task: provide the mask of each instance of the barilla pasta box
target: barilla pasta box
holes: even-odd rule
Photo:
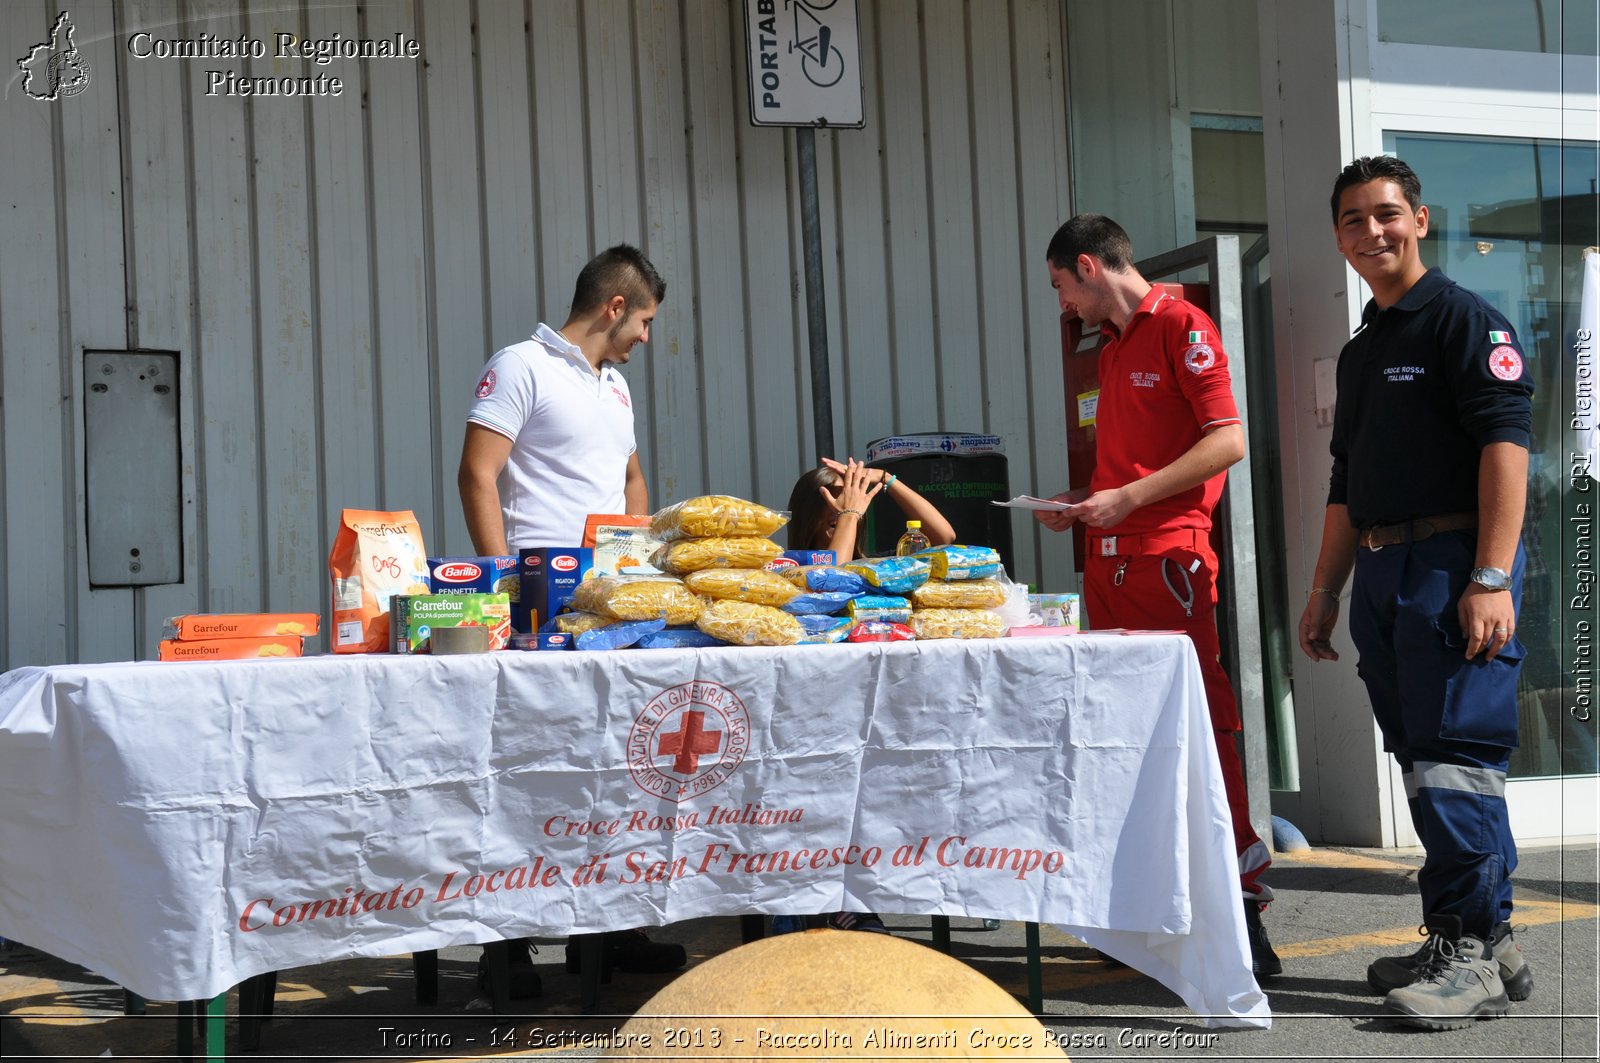
[[[518,559],[513,556],[482,556],[478,557],[427,558],[430,588],[433,594],[497,593],[507,594],[513,603],[518,599]]]
[[[192,614],[168,618],[164,621],[162,639],[189,641],[243,638],[267,638],[280,635],[313,636],[318,634],[320,619],[316,613],[252,613],[248,614]]]
[[[512,612],[512,628],[519,632],[536,632],[544,622],[564,609],[584,576],[593,568],[593,552],[590,548],[572,547],[522,548],[519,553],[520,594]]]
[[[786,550],[763,567],[768,571],[778,571],[799,566],[822,565],[834,566],[837,562],[836,552],[831,550]]]
[[[510,619],[511,606],[509,596],[503,593],[463,593],[459,594],[398,595],[392,596],[390,610],[391,652],[405,654],[425,654],[431,652],[430,635],[435,628],[476,625],[489,627],[489,649],[506,649],[511,632]]]
[[[164,661],[205,661],[300,657],[302,653],[302,640],[300,635],[274,635],[270,636],[188,640],[164,639],[159,642],[159,660]]]

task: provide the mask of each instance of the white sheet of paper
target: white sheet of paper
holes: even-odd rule
[[[993,505],[1009,508],[1054,512],[1070,512],[1076,508],[1075,504],[1060,502],[1028,495],[1019,495],[1005,502],[997,501],[991,501]]]

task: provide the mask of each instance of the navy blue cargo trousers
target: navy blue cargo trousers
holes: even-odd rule
[[[1496,923],[1510,919],[1516,853],[1504,797],[1509,757],[1518,744],[1518,679],[1525,649],[1514,636],[1492,662],[1479,655],[1468,662],[1457,607],[1475,563],[1476,530],[1440,532],[1425,539],[1374,549],[1358,547],[1349,623],[1359,655],[1358,671],[1366,686],[1386,748],[1401,768],[1413,824],[1427,854],[1418,879],[1424,917],[1458,915],[1466,932],[1486,939]],[[1514,606],[1519,612],[1525,556],[1519,543],[1511,590]]]

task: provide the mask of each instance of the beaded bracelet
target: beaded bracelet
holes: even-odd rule
[[[1312,587],[1308,597],[1314,596],[1319,593],[1326,594],[1337,599],[1339,595],[1337,591],[1326,587]]]
[[[841,517],[847,514],[856,516],[858,519],[862,517],[863,513],[859,510],[851,508],[844,508],[838,511]]]

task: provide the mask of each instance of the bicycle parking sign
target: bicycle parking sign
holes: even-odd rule
[[[745,0],[745,8],[751,120],[753,125],[861,127],[864,123],[857,0]]]

